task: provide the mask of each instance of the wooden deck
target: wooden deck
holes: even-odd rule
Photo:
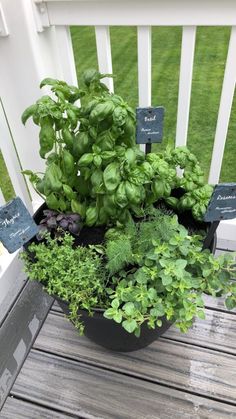
[[[127,419],[206,418],[236,418],[236,311],[228,312],[220,299],[206,297],[207,309],[207,317],[205,321],[197,320],[189,333],[185,335],[172,327],[157,341],[145,349],[127,354],[110,352],[94,344],[84,337],[79,337],[73,326],[65,319],[58,306],[54,305],[50,311],[36,340],[7,398],[0,415],[2,419],[77,418]]]

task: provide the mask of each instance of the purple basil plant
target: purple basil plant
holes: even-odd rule
[[[71,233],[76,236],[78,236],[81,230],[82,226],[81,218],[79,214],[73,213],[60,213],[56,211],[47,209],[43,211],[44,217],[40,222],[39,227],[39,232],[37,236],[39,240],[43,238],[43,234],[46,232],[52,233],[56,236],[61,235],[62,231],[67,231]]]

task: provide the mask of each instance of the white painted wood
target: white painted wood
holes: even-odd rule
[[[147,26],[152,25],[157,26],[174,26],[178,25],[183,26],[194,26],[203,25],[207,26],[216,25],[236,25],[236,4],[235,0],[224,0],[223,4],[221,0],[200,0],[196,1],[182,0],[145,0],[138,0],[134,2],[134,0],[99,0],[95,1],[81,0],[67,1],[63,0],[56,1],[50,0],[46,1],[50,24],[55,25],[101,25],[106,26],[110,25]]]
[[[139,26],[138,29],[138,76],[139,98],[139,106],[144,107],[151,106],[151,46],[151,26]]]
[[[7,25],[7,24],[4,13],[1,3],[0,4],[0,36],[3,37],[7,36],[9,35],[9,31]]]
[[[11,181],[16,195],[20,197],[28,208],[31,213],[32,211],[32,206],[31,201],[25,181],[23,176],[21,173],[21,168],[20,163],[18,159],[13,139],[11,135],[10,128],[8,125],[4,111],[3,105],[0,99],[0,133],[1,131],[0,140],[0,148],[2,152],[4,160],[6,164]],[[0,197],[0,203],[1,201],[1,195]]]
[[[181,57],[180,70],[179,87],[178,102],[177,123],[176,134],[176,146],[186,145],[187,141],[188,126],[191,94],[192,77],[194,58],[195,43],[196,33],[196,26],[183,26],[182,39]]]
[[[221,221],[217,230],[217,236],[219,240],[228,240],[234,242],[236,247],[236,219],[231,219],[233,220],[229,220]]]
[[[5,200],[1,189],[0,190],[0,206],[1,206],[5,204]]]
[[[96,42],[97,51],[98,65],[100,73],[107,74],[112,74],[112,58],[111,49],[110,36],[109,27],[107,26],[99,26],[95,28]],[[102,80],[105,85],[109,88],[110,92],[114,92],[114,87],[113,78],[111,78],[107,77]]]
[[[70,31],[69,27],[63,26],[58,26],[54,28],[55,34],[55,47],[57,50],[58,58],[58,62],[60,66],[61,78],[69,84],[77,86],[78,85],[76,71],[74,56],[71,37]]]
[[[224,151],[231,111],[235,87],[236,79],[236,63],[235,59],[236,45],[236,26],[232,27],[226,64],[224,78],[221,96],[217,123],[211,164],[209,178],[209,183],[212,184],[218,183],[219,178],[221,169]]]
[[[2,254],[0,256],[0,306],[3,301],[15,282],[18,276],[20,271],[22,268],[22,261],[20,261],[18,256],[19,252],[19,251],[16,252],[10,255],[4,247]]]
[[[44,168],[44,161],[40,158],[39,153],[38,127],[35,126],[32,121],[28,121],[25,128],[21,122],[21,116],[26,107],[35,102],[43,93],[39,88],[40,81],[46,77],[53,77],[58,78],[61,74],[61,66],[59,62],[60,57],[55,46],[57,41],[54,28],[48,28],[38,34],[31,0],[2,0],[2,5],[8,25],[10,29],[10,36],[0,39],[0,56],[5,58],[1,59],[0,74],[0,90],[2,99],[21,164],[24,169],[29,169],[38,172],[42,172]],[[33,200],[38,199],[38,195],[34,191],[29,182],[28,183]],[[64,67],[69,66],[69,64],[64,64]],[[69,58],[67,53],[65,59]]]
[[[45,27],[49,27],[50,25],[48,18],[47,8],[45,4],[46,3],[32,2],[33,13],[34,15],[35,20],[36,28],[38,32],[43,32],[45,28]]]
[[[152,80],[151,65],[151,44],[152,46],[151,37],[151,26],[139,26],[137,34],[138,58],[138,81],[139,103],[139,107],[146,107],[151,106],[151,90],[152,86],[151,82]],[[145,151],[145,145],[140,145],[141,150]]]

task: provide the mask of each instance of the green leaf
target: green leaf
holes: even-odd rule
[[[130,333],[135,332],[133,331],[137,328],[137,324],[136,320],[132,319],[128,320],[126,320],[122,322],[122,325],[126,331]]]
[[[49,209],[57,210],[59,209],[59,205],[60,205],[58,200],[54,193],[52,193],[46,197],[46,202]]]
[[[163,308],[162,304],[156,304],[158,305],[154,305],[156,306],[150,310],[151,317],[152,316],[156,317],[160,317],[164,316],[165,312],[164,307]]]
[[[133,303],[131,302],[127,302],[122,308],[128,316],[131,316],[135,311],[135,307]]]
[[[172,283],[173,279],[171,276],[165,276],[163,273],[162,278],[162,284],[165,286],[170,285]]]
[[[23,113],[21,117],[22,122],[25,126],[25,124],[29,117],[30,117],[34,114],[37,109],[37,105],[34,104],[34,105],[29,106]]]
[[[75,197],[75,193],[69,185],[63,184],[63,190],[65,194],[66,197],[70,200],[74,198]]]
[[[95,155],[93,161],[95,166],[98,168],[100,167],[102,163],[102,159],[100,155]]]
[[[57,80],[50,78],[46,78],[42,80],[40,84],[40,88],[41,88],[46,85],[55,86],[57,83],[58,85],[58,80]]]
[[[81,158],[80,158],[78,163],[79,167],[89,166],[93,161],[93,154],[91,153],[87,153],[83,154]]]
[[[155,300],[157,296],[157,291],[153,288],[149,288],[148,292],[148,296],[151,300]]]
[[[177,259],[176,262],[176,266],[177,268],[182,270],[186,267],[187,263],[187,260],[181,259]]]
[[[226,306],[228,310],[231,310],[235,308],[236,306],[236,302],[234,297],[232,296],[230,296],[226,298],[225,303]]]
[[[113,317],[115,314],[115,310],[112,308],[107,309],[104,313],[103,316],[108,319],[113,319]]]
[[[81,203],[78,201],[74,199],[72,199],[71,204],[71,208],[74,213],[78,213],[83,219],[85,216],[85,204]]]
[[[204,320],[205,318],[205,314],[203,310],[198,310],[197,313],[197,315],[199,318]]]
[[[98,216],[98,212],[96,207],[93,207],[91,206],[87,208],[86,213],[86,225],[88,226],[92,226],[96,223]]]
[[[118,308],[120,304],[118,299],[116,298],[112,300],[111,306],[116,309]]]
[[[120,184],[121,176],[120,177],[119,163],[117,162],[113,162],[108,165],[104,171],[103,175],[104,183],[106,188],[109,192],[113,192],[118,186]]]
[[[118,312],[113,316],[113,320],[117,323],[121,323],[122,321],[122,312],[120,311]]]

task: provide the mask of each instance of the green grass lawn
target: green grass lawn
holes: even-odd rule
[[[198,28],[194,67],[188,141],[189,148],[198,156],[207,177],[209,169],[223,77],[230,32],[229,28],[220,28],[211,27],[207,28]],[[155,27],[152,32],[152,106],[163,105],[166,110],[165,116],[163,144],[154,146],[156,151],[170,142],[174,142],[176,127],[176,123],[181,37],[181,28]],[[137,44],[136,27],[113,27],[111,31],[111,36],[113,67],[113,72],[116,76],[115,81],[115,92],[121,95],[135,108],[138,104],[137,59]],[[77,72],[79,81],[84,70],[92,67],[97,69],[96,47],[94,29],[90,27],[74,27],[71,29]],[[220,182],[232,181],[236,182],[236,166],[234,161],[236,153],[236,102],[234,99]],[[12,192],[0,155],[0,185],[7,200],[11,197]]]
[[[230,28],[221,27],[221,28],[211,27],[207,28],[198,28],[195,56],[188,140],[188,147],[198,156],[207,177],[209,170],[221,91],[224,70],[230,32]],[[152,106],[163,105],[166,110],[165,116],[163,146],[155,146],[156,151],[170,142],[174,143],[176,128],[177,102],[178,93],[179,71],[181,44],[181,28],[164,27],[160,28],[154,27],[152,31]],[[116,76],[115,81],[115,92],[121,95],[134,107],[138,106],[137,40],[135,27],[116,27],[111,29],[111,39],[113,63],[113,72]],[[72,35],[78,78],[80,80],[82,71],[90,67],[97,67],[95,39],[94,29],[85,27],[73,27],[71,31]],[[234,101],[220,181],[236,181],[236,166],[234,161],[236,152],[236,102]]]

